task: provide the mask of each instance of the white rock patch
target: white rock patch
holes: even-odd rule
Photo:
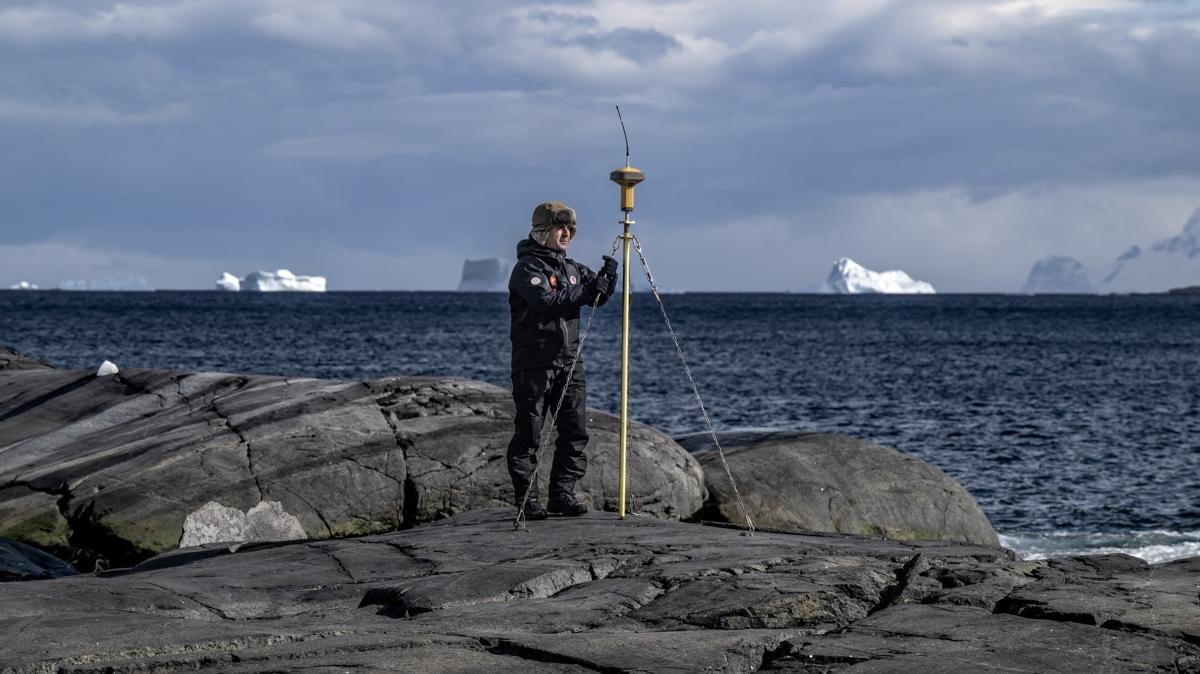
[[[179,548],[197,546],[212,543],[236,543],[258,541],[302,540],[307,538],[299,519],[283,510],[281,503],[276,501],[262,501],[245,513],[235,508],[225,506],[215,501],[211,501],[186,517]]]

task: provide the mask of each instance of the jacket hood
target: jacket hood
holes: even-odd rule
[[[531,254],[541,257],[557,258],[561,258],[562,254],[555,251],[535,241],[531,238],[527,238],[518,242],[516,249],[518,258]]]

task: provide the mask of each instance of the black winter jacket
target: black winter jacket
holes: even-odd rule
[[[578,346],[580,309],[585,306],[590,306],[599,294],[597,306],[604,305],[615,288],[615,280],[604,276],[597,280],[597,274],[587,267],[527,237],[516,245],[518,258],[509,280],[510,338],[512,345],[512,369],[514,373],[525,369],[569,366]]]

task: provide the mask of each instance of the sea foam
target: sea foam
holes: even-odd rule
[[[1058,558],[1082,555],[1125,554],[1140,558],[1151,563],[1160,563],[1188,557],[1200,556],[1200,530],[1191,531],[1149,530],[1145,531],[1111,532],[1085,532],[1069,531],[1029,532],[998,535],[1001,545],[1018,553],[1023,559],[1034,560],[1054,557]]]

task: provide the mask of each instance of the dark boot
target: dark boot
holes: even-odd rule
[[[566,516],[579,516],[589,511],[587,505],[579,501],[574,493],[570,491],[559,491],[551,495],[547,505],[547,510],[551,513]]]
[[[519,477],[514,480],[514,492],[515,504],[520,512],[523,500],[528,493],[528,498],[525,502],[523,513],[525,519],[530,521],[547,519],[550,515],[538,498],[538,491],[536,475],[531,482]]]
[[[547,509],[536,497],[531,495],[525,506],[523,513],[525,521],[545,520],[551,516]],[[520,509],[520,503],[516,506]]]

